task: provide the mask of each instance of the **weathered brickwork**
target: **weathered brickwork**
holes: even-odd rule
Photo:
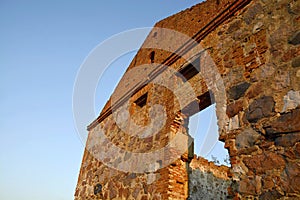
[[[98,118],[88,126],[89,133],[74,199],[202,199],[211,198],[214,194],[217,199],[300,199],[300,40],[300,0],[209,0],[158,22],[150,33],[108,102]],[[189,135],[188,122],[190,116],[210,105],[212,101],[216,103],[220,140],[224,141],[230,155],[231,169],[217,167],[193,156],[192,139]],[[189,60],[201,71],[187,81],[182,77],[166,72],[165,68],[158,64],[164,64],[174,71],[180,72],[184,75]],[[167,34],[166,29],[175,30],[195,40],[191,42],[173,32]]]

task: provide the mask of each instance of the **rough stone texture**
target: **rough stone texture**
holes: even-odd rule
[[[260,119],[271,116],[274,112],[274,103],[275,105],[273,98],[270,96],[264,96],[260,98],[253,101],[246,112],[246,117],[249,122],[256,122]]]
[[[244,95],[245,91],[249,88],[250,84],[248,82],[245,82],[241,83],[237,85],[230,88],[228,92],[228,98],[231,99],[237,100],[238,99]]]
[[[233,117],[241,111],[243,110],[243,101],[239,100],[240,101],[236,101],[232,103],[227,106],[226,113],[229,118]]]
[[[284,107],[282,111],[283,112],[284,112],[295,109],[296,108],[300,105],[300,91],[294,91],[292,90],[288,92],[287,95],[284,96]]]
[[[200,157],[195,156],[190,165],[189,179],[191,180],[189,183],[190,198],[188,198],[192,200],[207,199],[224,199],[224,200],[228,198],[228,188],[230,187],[231,181],[228,176],[229,168],[225,166],[217,166],[213,163],[206,160]]]
[[[300,44],[300,31],[298,31],[293,35],[292,36],[289,40],[289,43],[295,45],[296,45]]]
[[[252,147],[259,139],[260,138],[260,134],[257,133],[257,132],[250,128],[248,128],[236,136],[236,145],[237,149],[248,148]]]
[[[261,186],[261,181],[260,177],[256,176],[255,178],[250,177],[246,179],[240,181],[239,185],[239,189],[238,189],[240,193],[248,195],[253,195],[257,194],[260,190]]]
[[[299,36],[300,24],[300,1],[294,0],[209,0],[156,23],[155,27],[167,28],[178,31],[194,38],[200,44],[183,43],[173,35],[167,38],[163,30],[153,28],[118,85],[120,89],[115,91],[98,118],[88,126],[89,134],[76,189],[75,199],[184,199],[188,198],[197,199],[201,174],[205,177],[205,181],[212,180],[221,181],[210,174],[206,174],[191,167],[194,160],[188,144],[191,139],[187,128],[189,116],[203,109],[213,101],[208,101],[205,94],[212,93],[216,108],[220,139],[225,142],[225,147],[229,150],[231,165],[229,177],[231,184],[227,194],[229,199],[300,199],[300,143],[299,139],[300,129],[300,112],[299,103],[300,79],[298,61],[300,54]],[[199,54],[200,73],[186,82],[180,77],[162,73],[164,69],[159,66],[143,70],[137,67],[145,64],[161,63],[179,72],[194,56]],[[180,142],[172,144],[162,159],[158,158],[152,163],[147,163],[146,158],[135,160],[133,154],[128,152],[143,153],[152,152],[166,147],[176,135],[181,137]],[[117,169],[121,167],[139,170],[139,167],[153,169],[153,172],[123,172]],[[169,88],[150,82],[159,76],[169,84]],[[140,97],[147,93],[146,105],[139,107],[136,102]],[[155,130],[156,134],[151,135],[151,128],[157,128],[153,124],[159,125],[160,129]],[[165,109],[165,114],[161,114],[160,108],[153,105],[162,105]],[[187,151],[178,156],[178,151],[185,147]],[[184,58],[173,53],[178,51],[184,53]],[[225,195],[223,188],[215,193]],[[188,92],[188,82],[194,92]],[[139,69],[130,75],[125,76],[134,69]],[[199,109],[190,105],[200,104]],[[172,158],[174,160],[170,163],[164,161]],[[94,192],[99,190],[99,183],[102,187],[100,192]],[[109,151],[116,147],[120,148],[115,151]],[[157,48],[164,45],[164,50]],[[209,183],[211,188],[214,183]],[[128,110],[127,115],[123,111]],[[150,127],[145,129],[138,127]],[[104,133],[103,137],[98,133]]]
[[[298,58],[294,58],[292,61],[292,67],[297,68],[295,67],[300,67],[300,57],[296,57]]]
[[[269,170],[273,170],[282,168],[282,170],[285,166],[285,161],[282,156],[279,155],[275,153],[264,153],[266,154],[255,155],[251,157],[248,157],[244,158],[244,162],[247,167],[251,170],[254,170],[256,174],[259,174],[264,173]]]
[[[298,133],[288,133],[290,134],[285,134],[281,136],[276,138],[275,141],[275,143],[277,146],[290,147],[294,146],[296,142],[300,142],[300,134]]]
[[[300,118],[300,109],[296,109],[294,110],[290,111],[292,112],[282,114],[282,115],[274,120],[272,120],[270,126],[266,126],[265,128],[266,130],[266,134],[270,136],[278,134],[285,133],[299,132],[300,130],[300,122],[299,124]]]

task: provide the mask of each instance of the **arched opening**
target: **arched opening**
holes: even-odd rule
[[[188,128],[190,136],[193,138],[194,152],[196,155],[204,158],[212,162],[217,165],[224,165],[230,167],[230,162],[228,150],[224,148],[224,142],[219,141],[219,130],[217,122],[216,108],[215,97],[213,91],[209,90],[206,84],[206,80],[201,72],[201,66],[206,63],[202,60],[202,64],[201,63],[201,54],[196,56],[186,63],[179,68],[178,73],[182,79],[183,82],[188,82],[197,94],[195,99],[181,111],[189,116],[189,124]],[[197,88],[201,88],[200,90]]]
[[[206,108],[190,117],[189,122],[189,132],[194,139],[194,152],[196,155],[204,158],[215,163],[217,165],[224,165],[230,167],[229,155],[228,150],[224,148],[224,142],[219,141],[219,137],[217,121],[216,110],[215,108],[216,104],[214,103]]]
[[[219,141],[219,137],[216,112],[215,103],[208,106],[199,112],[196,113],[189,118],[189,133],[194,139],[194,151],[195,155],[194,158],[189,165],[189,195],[190,199],[226,199],[228,195],[228,189],[231,184],[231,179],[227,176],[231,166],[228,151],[224,147],[224,142]]]
[[[197,94],[195,99],[181,111],[188,116],[188,132],[193,141],[193,148],[188,148],[194,150],[189,150],[190,154],[193,152],[194,156],[189,164],[188,171],[188,194],[190,199],[225,199],[229,196],[228,189],[233,181],[229,176],[231,167],[229,154],[223,142],[219,141],[219,131],[216,106],[220,112],[219,106],[224,102],[220,100],[220,92],[212,82],[219,79],[211,79],[212,75],[207,73],[204,68],[211,66],[208,58],[206,61],[204,56],[202,60],[201,56],[194,59],[180,68],[178,72],[185,78],[185,82],[190,83]],[[218,119],[222,119],[222,113],[218,113]],[[222,121],[219,121],[220,126],[222,126]],[[224,100],[225,97],[221,99]]]

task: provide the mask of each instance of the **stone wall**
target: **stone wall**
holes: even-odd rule
[[[97,119],[88,126],[89,134],[86,150],[83,159],[75,195],[75,199],[185,199],[190,195],[191,199],[200,190],[197,179],[201,174],[198,168],[193,169],[193,155],[192,148],[188,148],[192,140],[188,134],[187,126],[189,117],[215,101],[219,128],[220,140],[225,141],[225,147],[229,150],[231,165],[229,176],[232,180],[230,188],[225,195],[224,188],[228,181],[223,182],[223,193],[215,190],[215,195],[223,195],[233,199],[300,199],[300,92],[300,2],[295,0],[209,0],[157,23],[136,55],[114,93]],[[166,66],[175,71],[180,71],[195,59],[199,59],[197,66],[200,72],[187,81],[178,76],[166,72]],[[213,177],[207,172],[205,181],[213,179],[219,184],[223,181]],[[168,32],[169,28],[184,34],[183,36],[174,32]],[[142,98],[147,93],[145,106]]]
[[[202,41],[203,46],[212,47],[211,55],[223,78],[227,94],[227,106],[226,113],[229,119],[227,127],[221,127],[220,139],[225,141],[225,145],[229,150],[231,159],[233,179],[237,183],[232,187],[236,190],[235,198],[262,199],[299,198],[300,189],[296,183],[300,181],[300,167],[298,150],[300,125],[299,104],[299,95],[300,78],[297,74],[299,69],[295,64],[299,58],[300,52],[299,42],[295,42],[299,36],[299,17],[300,1],[269,1],[252,1],[250,5],[238,15],[232,17],[230,21],[220,26]]]
[[[203,158],[195,156],[193,160],[192,160],[190,164],[189,179],[189,199],[194,200],[204,199],[207,200],[213,200],[215,199],[222,200],[228,199],[228,189],[231,184],[231,180],[228,175],[230,171],[229,167],[224,166],[216,166],[213,162],[209,162]]]
[[[189,138],[187,132],[186,116],[178,112],[174,112],[174,110],[180,110],[173,94],[165,87],[149,83],[136,93],[132,94],[128,102],[118,108],[110,115],[90,130],[88,140],[79,178],[75,199],[166,199],[170,198],[181,199],[187,198],[188,194],[188,164],[187,166],[188,155],[180,157],[185,153]],[[165,115],[161,115],[161,110],[152,105],[158,105],[165,105]],[[126,117],[125,111],[128,111],[131,117],[128,121]],[[171,81],[174,87],[174,79],[166,79],[162,77],[163,80]],[[146,97],[146,104],[143,105],[141,97]],[[179,137],[174,144],[171,142],[174,137]],[[149,115],[157,116],[149,119]],[[181,79],[177,77],[179,84]],[[154,136],[151,131],[156,133]],[[158,130],[152,130],[158,127]]]

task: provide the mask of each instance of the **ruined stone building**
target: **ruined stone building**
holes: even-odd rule
[[[149,34],[101,113],[88,127],[89,134],[83,158],[75,194],[75,200],[92,199],[136,199],[145,200],[168,199],[300,199],[300,0],[208,0],[158,22]],[[193,140],[188,130],[189,117],[201,111],[215,102],[218,121],[219,139],[224,142],[230,156],[231,167],[217,166],[193,154]]]

